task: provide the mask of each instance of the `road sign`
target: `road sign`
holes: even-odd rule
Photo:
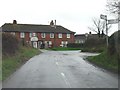
[[[106,20],[107,20],[107,15],[102,15],[101,13],[100,18]]]
[[[108,24],[114,24],[118,23],[118,19],[110,19],[112,20],[108,20]]]

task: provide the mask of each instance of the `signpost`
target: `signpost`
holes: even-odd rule
[[[117,19],[110,19],[112,20],[108,20],[108,24],[117,24],[119,20]]]
[[[100,18],[106,20],[107,20],[107,15],[102,15],[101,13]]]
[[[107,19],[107,15],[102,15],[101,13],[100,18],[106,21],[106,43],[108,48],[108,29],[107,24],[108,26],[107,22],[108,20]]]
[[[120,0],[118,3],[118,32],[120,29]],[[116,45],[117,49],[116,49],[119,56],[119,53],[120,49],[118,47],[119,47],[118,40],[119,38],[118,37],[119,35],[117,33],[117,46]]]
[[[110,24],[114,24],[118,23],[118,29],[120,29],[120,8],[119,6],[118,19],[115,19],[107,20],[107,15],[102,15],[101,13],[100,18],[106,21],[106,38],[107,48],[108,46],[108,29],[107,25]],[[120,1],[119,4],[120,6]]]

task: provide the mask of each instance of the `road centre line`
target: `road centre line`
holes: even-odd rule
[[[61,73],[62,76],[65,82],[69,89],[70,88],[71,88],[70,84],[67,79],[64,73]]]
[[[56,64],[57,65],[59,65],[57,61]]]
[[[66,77],[64,73],[61,73],[62,76],[65,82],[69,89],[70,87],[71,89],[71,86]],[[56,63],[57,67],[59,64],[57,61]]]

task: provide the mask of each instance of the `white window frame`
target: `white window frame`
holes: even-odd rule
[[[46,34],[45,33],[41,33],[41,38],[45,38],[46,36]]]
[[[52,45],[52,41],[49,41],[49,45]]]
[[[20,38],[25,38],[25,33],[23,32],[20,33]]]
[[[32,36],[35,37],[36,35],[36,33],[32,33]]]
[[[50,38],[54,38],[54,33],[50,33]]]
[[[33,37],[37,36],[37,33],[34,33],[30,32],[29,35],[29,37]]]
[[[70,38],[70,34],[67,34],[67,38]]]
[[[11,32],[12,35],[15,35],[15,32]]]
[[[59,33],[58,36],[58,38],[62,38],[62,33]]]
[[[32,37],[32,33],[30,31],[29,36],[30,37]]]

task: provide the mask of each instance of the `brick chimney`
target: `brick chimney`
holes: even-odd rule
[[[56,29],[56,19],[55,21],[55,25],[54,25]]]
[[[17,24],[17,21],[15,20],[13,20],[13,24]]]
[[[89,32],[90,35],[93,33]]]
[[[54,24],[53,19],[50,23],[50,26],[53,27],[54,27]]]

